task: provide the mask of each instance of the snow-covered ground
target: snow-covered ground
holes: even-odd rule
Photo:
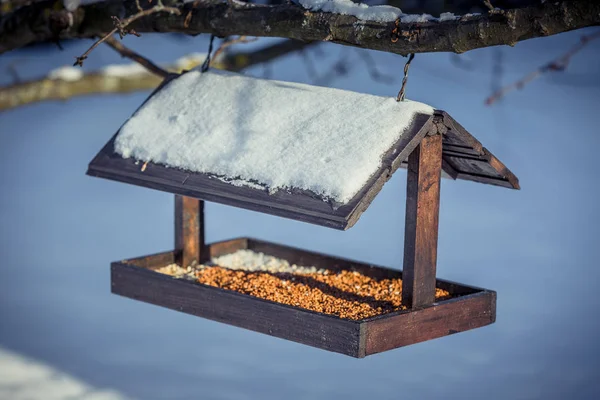
[[[516,173],[523,189],[515,191],[467,182],[444,181],[442,185],[438,276],[498,291],[498,321],[491,326],[357,360],[111,295],[109,285],[109,262],[172,248],[172,197],[167,194],[84,176],[87,164],[148,93],[114,97],[93,97],[62,103],[39,104],[0,114],[0,338],[12,368],[23,356],[66,374],[87,387],[137,399],[329,399],[333,398],[420,399],[456,398],[517,399],[596,398],[599,392],[600,353],[598,347],[600,299],[595,290],[600,281],[597,153],[600,143],[596,119],[600,103],[600,43],[593,43],[576,58],[566,74],[544,77],[491,108],[483,106],[483,99],[491,92],[493,48],[473,52],[460,57],[473,70],[458,69],[446,54],[417,55],[411,68],[406,97],[447,110]],[[247,235],[400,268],[402,259],[405,174],[399,171],[353,229],[342,232],[213,204],[207,206],[208,239],[214,240]],[[504,83],[512,81],[565,50],[578,40],[579,32],[502,48]],[[328,83],[333,87],[388,96],[396,95],[404,59],[392,55],[373,53],[383,72],[398,76],[393,85],[370,81],[354,48],[343,50],[355,66],[350,75]],[[61,52],[30,49],[0,57],[0,69],[17,60],[24,79],[70,62],[90,44],[84,41]],[[205,46],[205,39],[174,40],[146,35],[125,41],[162,64]],[[274,63],[270,69],[274,79],[309,82],[301,57],[293,56]],[[85,64],[90,69],[121,60],[109,50],[97,49]],[[325,46],[318,60],[330,65],[338,59],[340,46]],[[49,390],[41,390],[30,398],[50,399]],[[0,393],[14,383],[0,378]],[[250,71],[260,77],[264,71],[259,66]]]
[[[125,396],[115,391],[108,389],[100,389],[92,387],[74,377],[57,370],[51,366],[24,357],[18,354],[4,349],[0,347],[0,399],[21,400],[41,399],[48,400],[67,400],[71,399],[84,400],[126,400]]]

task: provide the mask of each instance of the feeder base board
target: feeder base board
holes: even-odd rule
[[[169,264],[176,262],[178,254],[173,251],[111,263],[111,285],[113,293],[164,307],[323,349],[359,358],[400,347],[488,325],[495,321],[496,305],[496,292],[437,279],[437,287],[449,291],[453,298],[437,302],[425,308],[393,312],[358,321],[350,320],[278,303],[239,293],[168,276],[154,271]],[[294,264],[314,266],[318,268],[356,270],[366,275],[382,278],[401,278],[401,271],[361,263],[249,238],[239,238],[207,245],[206,251],[213,257],[229,254],[241,249],[247,249],[285,259]]]

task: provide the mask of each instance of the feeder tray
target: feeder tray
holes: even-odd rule
[[[168,192],[175,194],[175,251],[111,263],[111,284],[113,293],[236,326],[355,357],[360,357],[490,324],[495,321],[496,292],[436,279],[437,245],[440,177],[468,180],[519,190],[518,179],[478,141],[444,111],[435,111],[431,115],[417,114],[398,141],[386,151],[380,167],[349,202],[335,206],[318,195],[305,190],[289,190],[272,193],[255,187],[239,186],[216,179],[214,175],[175,168],[149,162],[142,165],[134,159],[124,158],[115,151],[116,134],[90,163],[87,174]],[[284,259],[294,264],[314,266],[318,268],[352,270],[376,278],[402,278],[402,303],[409,308],[360,320],[349,320],[232,291],[175,278],[154,271],[176,262],[185,267],[240,250],[246,249]],[[248,238],[243,238],[210,244],[204,242],[204,201],[210,201],[344,230],[353,226],[395,171],[400,168],[408,168],[404,263],[403,272]],[[435,301],[436,287],[450,292],[450,299]],[[151,96],[155,95],[177,76],[170,76]]]

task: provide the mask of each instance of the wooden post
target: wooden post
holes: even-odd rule
[[[180,254],[178,261],[183,268],[193,264],[203,262],[206,257],[204,253],[205,248],[204,227],[204,201],[184,196],[176,195],[175,198],[175,248]]]
[[[417,308],[431,305],[435,299],[437,249],[441,171],[442,159],[442,135],[438,134],[431,136],[426,136],[415,150],[409,155],[408,164],[407,195],[405,229],[402,302],[410,308]]]

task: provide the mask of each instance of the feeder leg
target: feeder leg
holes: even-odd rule
[[[175,248],[180,254],[178,262],[184,268],[193,264],[203,262],[206,257],[205,250],[204,227],[204,202],[193,198],[177,195],[175,197]]]
[[[417,148],[409,155],[408,164],[407,194],[406,211],[402,301],[408,308],[417,308],[430,305],[435,301],[438,228],[440,192],[440,184],[442,160],[442,135],[425,136]]]

